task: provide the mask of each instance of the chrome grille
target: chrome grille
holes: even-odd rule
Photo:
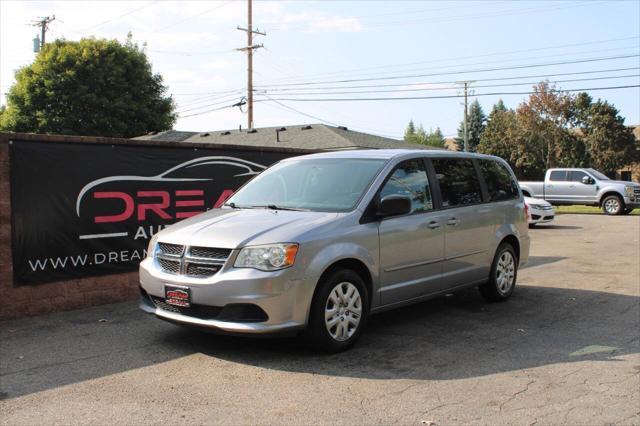
[[[173,274],[179,274],[180,272],[180,261],[178,260],[171,260],[162,258],[158,258],[158,262],[164,272],[170,273]]]
[[[182,256],[185,247],[182,245],[163,243],[159,242],[158,245],[158,250],[163,254],[165,254],[171,256]]]
[[[207,278],[213,276],[222,268],[232,251],[231,249],[195,246],[191,247],[181,245],[158,242],[157,263],[162,271],[166,273],[191,277],[196,278]]]
[[[201,247],[197,247],[193,246],[189,248],[189,255],[192,257],[226,260],[229,256],[232,250],[226,249],[217,248]]]
[[[186,275],[193,277],[206,277],[214,275],[221,267],[218,265],[204,265],[192,263],[188,263],[187,266]]]

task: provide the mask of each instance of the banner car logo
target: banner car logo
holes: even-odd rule
[[[76,200],[76,213],[82,222],[84,230],[92,226],[98,233],[102,225],[112,225],[116,224],[137,225],[146,223],[167,224],[199,214],[211,208],[218,208],[232,195],[234,190],[251,177],[263,171],[267,166],[234,157],[220,156],[208,156],[187,161],[154,176],[111,176],[94,180],[83,187]],[[122,231],[81,235],[79,239],[127,236],[130,233]],[[141,237],[148,238],[153,232],[141,232],[135,232],[136,238]],[[213,194],[211,190],[213,186],[218,189]]]

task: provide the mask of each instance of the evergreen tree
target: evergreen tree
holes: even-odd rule
[[[487,119],[481,106],[477,99],[471,103],[467,117],[468,123],[467,129],[468,135],[469,152],[475,152],[480,141],[481,135],[485,128]],[[456,139],[456,144],[459,151],[464,151],[464,119],[460,125],[458,131],[458,136]]]
[[[427,145],[437,147],[445,147],[445,139],[439,127],[437,127],[435,131],[431,131],[425,135],[425,139],[424,143]]]
[[[416,131],[415,126],[413,120],[410,120],[405,131],[404,136],[404,141],[409,142],[413,141],[416,134]]]

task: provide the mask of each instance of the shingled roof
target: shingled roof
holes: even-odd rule
[[[408,143],[398,140],[350,130],[345,127],[335,127],[322,124],[301,125],[270,127],[247,130],[239,130],[213,131],[200,133],[171,130],[152,135],[142,136],[134,139],[173,142],[241,146],[258,147],[289,148],[319,150],[357,149],[361,148],[378,149],[398,148],[405,149],[439,149],[433,147],[417,144]]]

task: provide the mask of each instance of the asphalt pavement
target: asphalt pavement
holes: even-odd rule
[[[293,339],[256,339],[210,335],[166,323],[138,311],[135,301],[0,323],[0,424],[317,424],[621,424],[640,424],[640,218],[636,216],[561,215],[554,224],[532,229],[532,256],[529,264],[520,271],[517,289],[507,303],[488,304],[473,290],[373,316],[358,346],[347,352],[330,356],[313,353]]]

